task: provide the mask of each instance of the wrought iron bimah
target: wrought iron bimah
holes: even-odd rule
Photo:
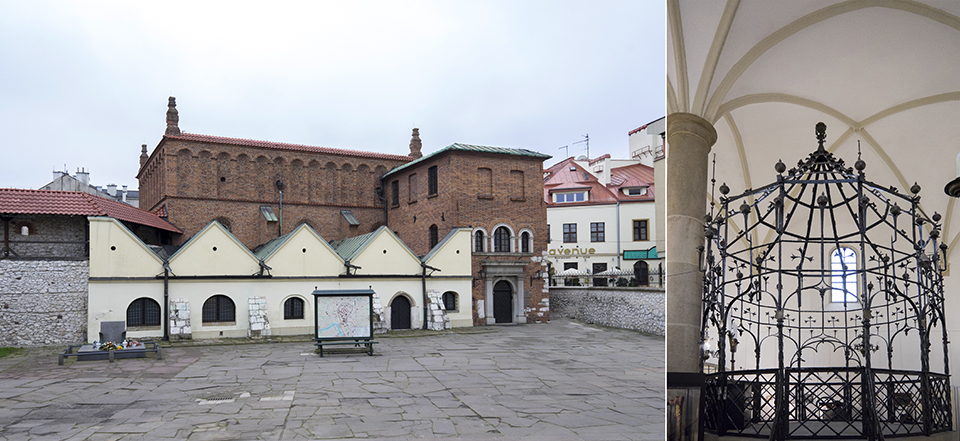
[[[718,434],[773,439],[880,439],[951,431],[950,387],[942,270],[946,247],[940,240],[940,214],[927,215],[920,203],[920,187],[914,183],[907,193],[866,180],[866,163],[859,156],[851,168],[824,148],[826,127],[821,123],[816,125],[817,149],[790,169],[780,161],[775,165],[776,182],[732,196],[727,185],[721,185],[719,202],[705,218],[705,243],[700,255],[704,272],[701,344],[702,370],[706,375],[704,419],[707,430]]]

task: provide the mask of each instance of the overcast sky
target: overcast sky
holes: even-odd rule
[[[455,142],[529,149],[555,156],[546,165],[563,158],[567,144],[570,156],[584,154],[583,135],[589,134],[591,158],[609,152],[615,157],[628,157],[628,131],[664,116],[664,0],[587,2],[534,1],[328,2],[249,4],[218,2],[0,2],[0,187],[37,188],[51,181],[53,170],[87,168],[93,185],[119,184],[135,189],[141,143],[152,151],[164,133],[167,96],[176,96],[182,132],[401,154],[407,154],[412,127],[419,127],[425,155]]]

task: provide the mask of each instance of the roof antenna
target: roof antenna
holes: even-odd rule
[[[569,157],[569,145],[566,145],[559,148],[557,149],[566,149],[565,153],[566,153],[565,157]]]
[[[585,139],[574,143],[572,144],[577,144],[586,143],[586,156],[589,162],[590,157],[589,150],[589,134],[587,134],[583,136]]]

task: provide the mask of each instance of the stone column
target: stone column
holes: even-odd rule
[[[684,113],[674,113],[667,116],[667,180],[666,185],[667,199],[667,254],[666,258],[667,288],[667,372],[698,372],[702,279],[699,268],[697,247],[703,244],[703,217],[706,212],[706,196],[708,177],[708,153],[717,139],[717,132],[709,122],[696,115]]]

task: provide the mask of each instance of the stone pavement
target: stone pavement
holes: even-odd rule
[[[480,327],[429,334],[419,331],[379,336],[375,357],[360,353],[337,353],[318,358],[310,341],[235,345],[175,346],[164,350],[163,361],[152,358],[105,361],[69,361],[58,367],[56,351],[63,348],[30,349],[24,353],[0,359],[0,439],[68,439],[72,440],[183,439],[197,440],[248,439],[295,440],[362,438],[423,438],[573,440],[664,440],[664,339],[626,330],[598,327],[561,318],[549,324]]]

